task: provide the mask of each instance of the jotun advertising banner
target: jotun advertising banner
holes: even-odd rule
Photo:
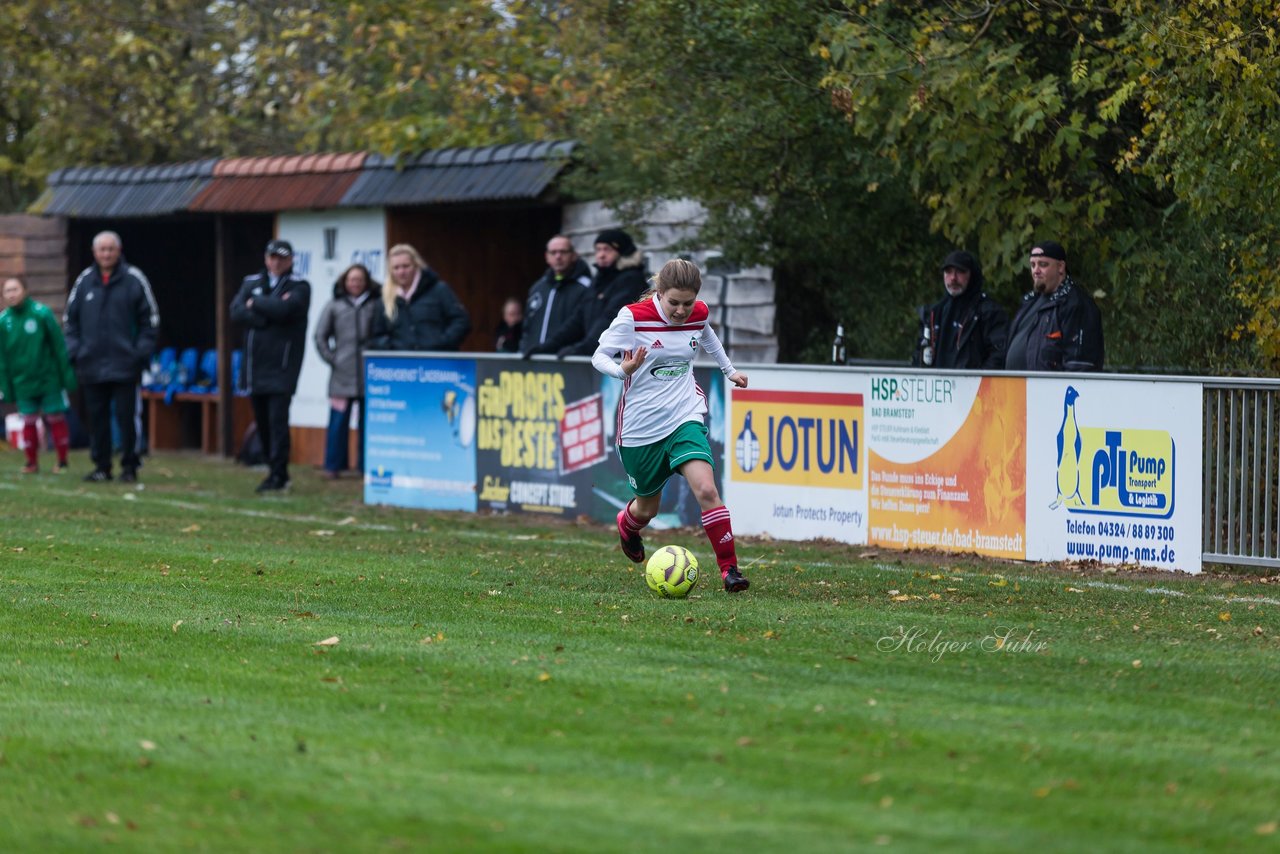
[[[1091,381],[1083,377],[1056,379],[1029,378],[1027,408],[1027,558],[1037,560],[1097,560],[1200,572],[1202,539],[1201,461],[1203,393],[1199,385],[1140,381]]]
[[[766,369],[750,365],[748,389],[726,388],[730,406],[726,492],[736,531],[743,534],[767,534],[782,539],[826,538],[853,544],[867,543],[864,418],[865,378],[845,373]]]
[[[936,373],[873,375],[870,380],[869,447],[869,517],[870,543],[897,548],[926,548],[1022,559],[1026,554],[1024,463],[1025,383],[1021,378],[983,377]]]

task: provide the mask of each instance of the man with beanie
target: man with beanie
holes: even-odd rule
[[[917,367],[974,370],[989,370],[1003,368],[1008,329],[1008,318],[1003,309],[982,291],[984,280],[979,263],[968,251],[956,250],[948,255],[941,266],[945,295],[939,302],[919,309],[921,331],[912,364]]]
[[[246,327],[246,380],[260,440],[269,465],[269,474],[256,489],[259,494],[286,491],[290,484],[288,465],[291,449],[289,426],[289,410],[302,365],[311,292],[309,282],[292,274],[293,254],[291,244],[279,239],[267,243],[263,270],[245,278],[231,305],[230,314],[232,321]]]
[[[1006,369],[1022,371],[1102,371],[1104,359],[1103,331],[1100,313],[1092,297],[1067,273],[1067,256],[1064,248],[1054,240],[1036,243],[1029,254],[1034,289],[1025,296],[1011,326],[1005,364]]]
[[[560,357],[571,355],[591,356],[595,351],[601,334],[606,330],[623,307],[636,301],[647,287],[647,277],[642,254],[630,236],[622,229],[606,229],[595,236],[594,255],[597,270],[589,297],[584,300],[574,322],[566,324],[559,336],[547,342],[548,352],[554,352]]]
[[[518,347],[524,357],[542,353],[555,353],[558,347],[548,346],[547,342],[556,340],[563,330],[575,324],[583,303],[590,297],[592,280],[590,268],[577,254],[569,238],[558,234],[549,240],[545,252],[548,268],[540,279],[531,286],[525,306],[523,328]]]

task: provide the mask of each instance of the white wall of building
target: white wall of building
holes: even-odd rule
[[[295,251],[294,272],[312,284],[312,299],[309,314],[306,349],[297,391],[290,412],[290,425],[302,427],[327,427],[329,417],[328,386],[330,371],[315,349],[312,339],[319,317],[326,303],[332,299],[333,286],[339,275],[352,263],[364,263],[377,281],[385,281],[386,221],[384,209],[346,209],[315,212],[289,212],[280,214],[278,220],[278,237],[290,241]]]
[[[706,209],[692,200],[668,200],[651,207],[632,236],[644,253],[649,272],[654,274],[668,260],[677,256],[690,258],[701,267],[704,282],[701,298],[710,306],[713,325],[735,362],[776,362],[778,349],[775,319],[775,287],[771,267],[742,268],[725,265],[720,253],[714,248],[685,249],[698,245],[697,238],[706,220]],[[592,257],[594,237],[603,229],[621,227],[621,219],[613,210],[598,201],[565,206],[561,231],[572,240],[578,254],[589,261]]]

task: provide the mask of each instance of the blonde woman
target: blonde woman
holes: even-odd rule
[[[457,351],[472,327],[469,315],[448,284],[429,268],[415,248],[408,244],[397,244],[388,251],[389,278],[382,291],[383,311],[375,317],[370,348],[380,350]]]
[[[704,421],[707,409],[705,396],[694,380],[692,363],[700,351],[716,361],[729,382],[742,389],[748,385],[748,375],[735,369],[711,326],[708,306],[698,298],[702,280],[698,267],[688,260],[674,259],[665,263],[653,281],[655,288],[642,295],[639,301],[623,307],[600,338],[591,362],[597,370],[624,382],[619,408],[618,452],[635,496],[618,514],[617,525],[622,551],[632,562],[643,563],[646,557],[641,532],[658,512],[663,486],[672,475],[679,474],[686,479],[701,508],[703,529],[715,553],[726,592],[745,592],[750,582],[739,571],[729,512],[715,485],[712,454]]]

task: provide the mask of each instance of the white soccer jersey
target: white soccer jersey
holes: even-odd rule
[[[643,446],[666,438],[681,424],[688,421],[702,421],[707,409],[705,394],[693,379],[692,364],[700,351],[715,359],[726,378],[737,373],[709,322],[709,309],[703,301],[696,301],[689,318],[678,326],[670,324],[663,313],[658,296],[624,307],[609,327],[601,335],[591,363],[601,372],[624,381],[624,389],[618,405],[616,437],[617,444],[627,447]],[[629,378],[615,358],[621,351],[637,349],[642,346],[648,351],[645,361]]]

